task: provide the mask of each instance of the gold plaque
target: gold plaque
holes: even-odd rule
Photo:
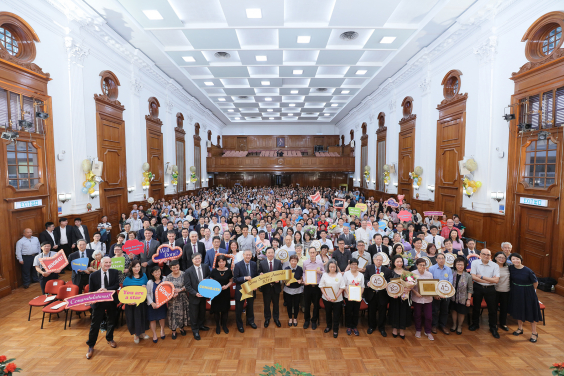
[[[450,282],[446,280],[441,280],[443,281],[438,282],[436,286],[436,294],[448,298],[454,296],[455,292],[456,292],[453,286]]]
[[[419,294],[423,296],[436,296],[437,294],[436,290],[436,286],[439,281],[438,279],[418,279],[418,286]]]

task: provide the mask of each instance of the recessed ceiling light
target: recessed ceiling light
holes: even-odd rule
[[[203,83],[207,86],[214,86],[214,83],[212,82],[205,82]]]
[[[250,9],[246,9],[246,12],[247,18],[262,18],[262,13],[260,8],[252,8]]]
[[[274,120],[274,118],[273,117],[269,117],[269,120]]]
[[[264,86],[266,86],[270,85],[270,81],[261,81],[261,84]]]
[[[267,61],[267,56],[261,55],[257,55],[256,57],[256,61]]]
[[[235,117],[235,120],[240,120],[240,117]]]
[[[303,74],[303,70],[293,70],[293,74],[298,75],[299,75]]]
[[[271,112],[274,110],[272,109],[267,109],[267,112]]]
[[[273,99],[269,97],[267,97],[266,96],[265,101],[270,101]]]
[[[342,32],[344,33],[340,34],[340,38],[344,40],[353,40],[357,38],[359,34],[357,32],[353,31],[348,31],[346,32]]]
[[[213,55],[217,58],[220,59],[226,59],[230,58],[231,55],[229,53],[225,52],[217,52]]]
[[[195,62],[195,58],[192,56],[184,56],[183,59],[186,62]]]
[[[310,41],[311,37],[309,36],[298,36],[297,39],[297,43],[310,43]]]
[[[342,89],[341,94],[347,94],[351,92],[348,90],[343,90]]]
[[[336,107],[339,105],[337,104],[331,104],[332,107]]]
[[[324,116],[331,116],[329,115],[331,114],[328,113],[324,114]]]
[[[219,101],[225,101],[225,98],[218,98]]]
[[[293,113],[289,113],[288,116],[293,116]]]
[[[397,37],[383,37],[380,42],[380,43],[385,44],[389,44],[394,42],[396,38]]]
[[[291,103],[293,104],[289,104],[290,107],[295,107],[295,104]]]
[[[299,91],[297,90],[291,90],[291,94],[298,94]]]
[[[158,10],[143,10],[143,12],[149,20],[162,20],[163,18],[161,14],[160,14]]]
[[[229,109],[228,112],[234,112],[234,110],[233,109]]]
[[[367,70],[357,70],[355,74],[358,75],[363,75],[367,73]]]

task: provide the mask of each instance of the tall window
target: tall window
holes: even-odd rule
[[[362,187],[366,188],[370,187],[364,176],[365,167],[367,164],[367,151],[368,147],[366,146],[362,146],[361,149],[361,160],[363,165],[361,167],[361,181],[363,182]]]
[[[385,165],[386,153],[386,140],[381,140],[383,141],[378,141],[377,146],[377,173],[376,180],[378,183],[377,191],[385,191],[384,177],[384,173],[383,166]]]
[[[185,143],[181,141],[176,140],[176,164],[178,168],[178,176],[177,181],[178,183],[177,188],[185,187],[185,184],[182,184],[182,182],[185,182],[186,178],[185,171],[186,173],[185,164]],[[182,191],[179,188],[178,191]]]
[[[534,130],[543,129],[547,129],[557,127],[564,125],[564,87],[552,90],[520,99],[519,104],[519,124],[525,124]]]
[[[39,182],[38,150],[29,142],[16,140],[7,145],[7,153],[8,171],[9,185],[17,189],[33,189]]]
[[[533,140],[526,148],[523,181],[529,188],[546,188],[554,184],[555,184],[556,168],[557,146],[550,138],[546,140]]]
[[[44,106],[42,102],[33,98],[4,90],[0,88],[0,128],[12,128],[13,130],[30,132],[43,133],[43,120],[35,115],[39,111],[44,112]]]

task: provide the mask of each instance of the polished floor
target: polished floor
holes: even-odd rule
[[[257,330],[247,329],[243,335],[236,330],[234,312],[229,319],[230,334],[216,335],[214,330],[202,333],[201,341],[194,340],[189,331],[187,336],[172,340],[168,329],[166,339],[155,344],[150,340],[143,340],[136,345],[124,325],[116,330],[114,337],[119,347],[112,349],[107,345],[104,336],[100,336],[92,360],[85,359],[89,319],[73,319],[72,328],[63,331],[64,315],[41,328],[41,309],[35,307],[28,323],[28,301],[40,294],[40,288],[36,283],[27,290],[20,288],[11,295],[0,300],[0,354],[15,359],[23,375],[254,375],[261,373],[264,365],[272,365],[276,363],[316,375],[510,375],[550,375],[549,368],[552,363],[564,361],[564,297],[539,291],[540,300],[546,305],[546,326],[539,325],[539,343],[529,343],[530,327],[525,327],[525,335],[515,337],[510,333],[517,327],[516,322],[509,320],[510,332],[500,331],[501,339],[495,340],[487,330],[487,315],[482,316],[482,326],[477,332],[470,332],[465,324],[463,335],[437,333],[434,343],[425,338],[415,339],[413,326],[408,328],[405,341],[391,336],[391,328],[387,328],[389,336],[385,339],[377,332],[367,336],[366,317],[361,317],[359,337],[348,336],[342,328],[337,339],[333,338],[332,333],[324,334],[324,310],[321,311],[322,323],[317,330],[304,330],[301,316],[298,327],[289,328],[284,318],[280,329],[271,324],[266,330],[263,326],[261,296],[255,303]],[[216,324],[209,319],[207,324],[214,328]],[[286,317],[285,308],[281,317]]]

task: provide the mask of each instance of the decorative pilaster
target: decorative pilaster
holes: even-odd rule
[[[140,131],[139,125],[143,123],[141,105],[141,96],[144,86],[139,76],[139,67],[132,63],[130,66],[130,95],[129,97],[130,103],[128,107],[132,111],[127,111],[129,114],[127,122],[132,126],[126,126],[126,145],[128,152],[132,157],[127,157],[127,172],[129,185],[135,187],[135,190],[128,195],[129,201],[136,201],[143,200],[143,196],[144,192],[142,188],[142,163],[147,162],[146,147],[146,135],[144,131]]]
[[[399,126],[397,118],[397,109],[396,92],[393,87],[390,91],[390,96],[391,98],[388,103],[387,125],[386,157],[386,164],[395,164],[396,168],[396,172],[390,175],[391,179],[390,183],[387,187],[387,193],[392,194],[397,194],[398,188],[393,184],[398,182],[398,160],[399,138]]]
[[[419,192],[419,199],[424,200],[434,200],[434,194],[426,189],[428,184],[434,185],[436,164],[436,153],[430,153],[427,151],[435,149],[437,134],[436,119],[431,102],[431,73],[430,60],[426,59],[423,78],[418,85],[421,91],[421,108],[418,112],[418,116],[423,124],[428,124],[428,127],[419,126],[415,128],[415,137],[417,145],[425,145],[425,148],[419,147],[415,147],[415,165],[423,167],[424,172],[422,176],[423,182],[419,188],[413,192],[414,196]]]

